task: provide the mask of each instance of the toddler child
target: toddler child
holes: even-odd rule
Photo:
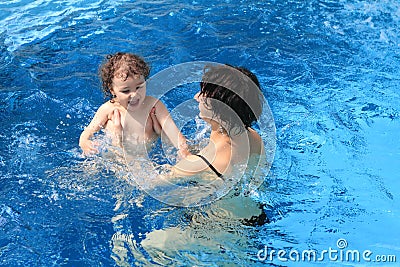
[[[187,149],[186,140],[177,127],[171,117],[165,105],[159,100],[153,97],[146,95],[146,80],[149,75],[150,69],[148,65],[140,56],[133,54],[120,52],[113,55],[108,55],[105,62],[100,69],[103,90],[106,95],[113,98],[100,106],[90,124],[85,128],[80,137],[79,144],[85,155],[95,153],[99,153],[95,142],[90,139],[94,134],[102,129],[111,137],[114,145],[122,146],[122,140],[128,144],[147,144],[152,142],[163,132],[177,149],[179,154],[184,157],[189,154]]]

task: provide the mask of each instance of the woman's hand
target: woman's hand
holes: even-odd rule
[[[153,107],[150,112],[150,117],[152,121],[153,128],[155,132],[157,135],[161,135],[162,131],[162,127],[160,123],[157,118],[156,113],[156,109],[157,108]]]
[[[120,112],[117,108],[115,109],[114,109],[112,114],[111,119],[112,122],[114,127],[115,145],[122,147],[122,137],[123,129],[121,121],[121,116]]]

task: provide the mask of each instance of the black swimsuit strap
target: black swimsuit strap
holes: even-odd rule
[[[196,156],[200,157],[208,166],[218,177],[223,178],[223,176],[220,172],[219,173],[216,169],[205,157],[199,154],[196,154]]]

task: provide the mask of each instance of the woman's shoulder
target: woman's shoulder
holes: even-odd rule
[[[263,141],[261,137],[258,133],[258,132],[251,128],[248,129],[249,136],[250,150],[250,154],[255,154],[260,155],[264,153],[264,146]]]

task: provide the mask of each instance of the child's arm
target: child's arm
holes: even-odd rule
[[[93,137],[94,133],[95,133],[99,131],[104,127],[108,120],[109,110],[108,103],[105,103],[98,109],[95,115],[90,123],[84,130],[80,135],[79,144],[85,155],[87,154],[98,153],[98,150],[94,142],[90,140]]]
[[[185,138],[176,125],[171,117],[169,112],[165,106],[161,101],[157,101],[154,107],[150,113],[150,115],[153,121],[153,125],[156,124],[155,131],[159,130],[160,127],[165,134],[166,134],[168,138],[177,149],[178,147],[178,152],[181,157],[185,157],[191,154],[190,153],[187,148],[186,138]],[[159,126],[156,125],[158,121]]]

